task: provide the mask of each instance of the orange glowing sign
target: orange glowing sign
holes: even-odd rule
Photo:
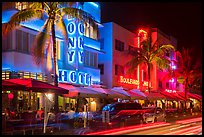
[[[148,87],[148,81],[144,81],[143,83],[143,87],[144,86]],[[151,86],[151,81],[150,83],[150,88]]]
[[[127,78],[126,78],[122,76],[120,76],[120,78],[119,82],[122,83],[131,84],[135,85],[139,85],[139,81],[135,79]]]

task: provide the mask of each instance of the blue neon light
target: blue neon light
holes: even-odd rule
[[[74,22],[70,22],[67,26],[67,28],[69,35],[71,35],[75,34],[76,30],[76,24]]]
[[[59,74],[58,72],[59,76],[59,82],[68,82],[84,85],[91,85],[92,81],[92,76],[89,74],[85,72],[79,71],[80,72],[76,71],[68,70],[59,69]]]
[[[78,28],[79,31],[78,31],[80,35],[84,35],[84,25],[81,23],[79,23]]]
[[[88,2],[97,8],[99,7],[99,5],[93,2]]]
[[[68,57],[68,63],[70,63],[70,64],[75,62],[75,51],[73,50],[71,51],[70,51],[67,53]]]
[[[86,47],[92,48],[98,50],[100,50],[100,48],[98,47],[93,46],[95,45],[89,45],[85,44]]]

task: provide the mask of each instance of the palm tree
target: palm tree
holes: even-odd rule
[[[45,19],[45,22],[41,30],[37,35],[33,46],[33,54],[35,61],[38,65],[43,64],[44,58],[44,52],[46,49],[46,42],[50,42],[50,34],[51,32],[52,43],[54,62],[54,85],[58,86],[57,58],[56,45],[56,37],[55,35],[56,29],[59,29],[63,35],[65,39],[65,42],[68,42],[68,33],[67,33],[65,24],[63,18],[66,15],[71,18],[77,18],[77,21],[84,21],[86,26],[87,22],[93,25],[94,30],[97,26],[94,21],[91,15],[78,8],[77,7],[79,3],[77,2],[28,2],[28,7],[24,9],[19,11],[12,16],[8,22],[2,25],[2,35],[6,34],[10,31],[19,26],[21,22],[28,21],[34,19]],[[58,113],[58,96],[56,93],[55,98],[55,109]],[[61,6],[66,4],[68,6],[64,7],[63,6]],[[52,58],[48,56],[48,58],[50,58],[51,59]],[[50,53],[47,55],[51,55]]]
[[[152,29],[150,29],[148,34],[147,39],[142,42],[141,43],[141,48],[136,48],[130,52],[128,53],[133,56],[130,61],[125,64],[129,67],[128,70],[129,73],[134,71],[137,66],[143,64],[147,66],[148,72],[148,91],[150,94],[150,85],[149,87],[150,79],[150,70],[152,67],[154,62],[155,62],[159,69],[168,69],[170,66],[170,60],[165,56],[165,52],[166,53],[175,49],[174,48],[172,45],[158,45],[158,44],[157,40],[155,43],[151,44],[152,43],[152,39],[151,35],[152,33]]]
[[[185,109],[186,111],[186,106],[187,94],[190,82],[191,83],[197,79],[197,78],[202,76],[202,71],[201,73],[202,68],[201,67],[201,63],[200,63],[198,58],[196,58],[200,56],[196,56],[196,53],[193,48],[186,48],[188,49],[182,48],[182,50],[181,52],[177,51],[176,53],[178,57],[178,66],[176,70],[174,70],[175,76],[179,78],[183,79],[184,88],[185,100]]]

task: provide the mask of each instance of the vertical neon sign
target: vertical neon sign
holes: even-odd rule
[[[72,20],[68,23],[67,28],[67,29],[69,37],[68,40],[69,38],[68,49],[68,64],[75,65],[76,69],[78,69],[78,65],[82,65],[83,63],[83,59],[84,55],[83,50],[84,52],[84,40],[83,36],[84,32],[84,27],[82,22],[77,23],[76,21]]]

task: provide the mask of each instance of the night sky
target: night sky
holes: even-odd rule
[[[101,22],[114,22],[127,29],[131,31],[135,31],[141,27],[145,27],[149,26],[156,27],[165,33],[171,35],[177,39],[177,49],[179,50],[183,47],[193,47],[197,48],[200,55],[202,55],[201,38],[201,34],[202,30],[201,26],[202,22],[202,17],[201,13],[202,9],[202,3],[194,2],[189,2],[161,3],[157,2],[151,3],[143,2],[145,3],[133,2],[100,2],[101,8]]]

